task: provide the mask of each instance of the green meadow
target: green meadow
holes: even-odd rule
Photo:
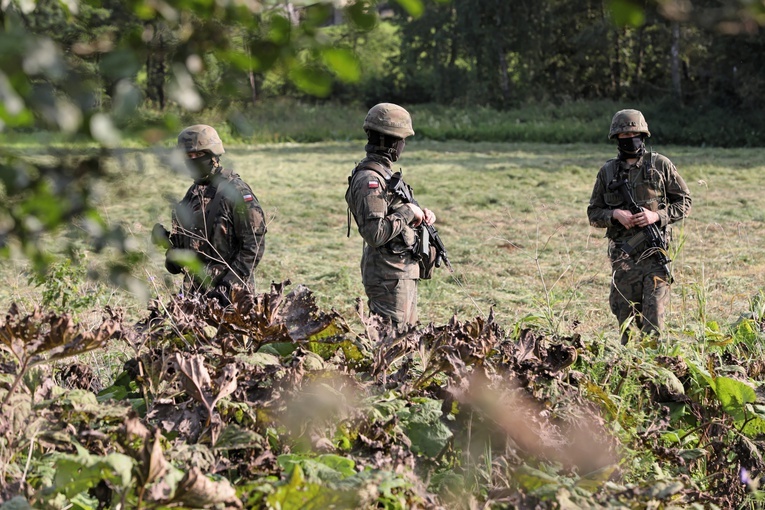
[[[420,203],[437,213],[437,226],[447,248],[455,272],[440,267],[432,280],[420,282],[420,321],[443,323],[456,314],[459,320],[488,315],[492,308],[499,323],[509,327],[520,322],[533,322],[556,331],[615,338],[616,327],[606,304],[610,274],[603,231],[589,227],[585,211],[598,167],[616,151],[609,143],[560,145],[413,140],[399,162]],[[362,241],[353,224],[347,238],[347,214],[344,196],[349,172],[363,156],[363,140],[351,142],[294,143],[228,147],[222,163],[235,169],[254,189],[268,218],[267,250],[255,275],[259,290],[267,290],[271,282],[289,281],[309,286],[324,309],[333,308],[353,322],[357,299],[364,297],[358,268]],[[765,201],[759,181],[764,169],[754,149],[697,148],[671,146],[654,148],[672,159],[694,194],[691,218],[673,228],[674,278],[669,326],[669,338],[696,333],[708,319],[727,325],[748,309],[749,299],[765,287],[763,224],[765,220]],[[102,282],[83,281],[80,290],[97,294],[100,304],[120,305],[139,318],[150,296],[166,296],[177,288],[180,281],[163,270],[163,254],[149,242],[149,232],[156,221],[169,226],[171,205],[182,197],[191,180],[171,166],[167,149],[127,149],[114,151],[109,179],[103,183],[99,198],[103,215],[113,224],[122,224],[132,236],[133,246],[147,256],[132,274],[145,287],[133,286],[133,292],[111,289]],[[3,301],[32,306],[46,286],[31,287],[27,284],[24,259],[18,256],[3,266]],[[108,251],[96,255],[83,247],[79,263],[96,267],[111,256]],[[47,241],[53,249],[62,238],[77,237],[77,225]]]

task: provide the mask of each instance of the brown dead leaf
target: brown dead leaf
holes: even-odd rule
[[[167,472],[167,465],[161,445],[162,434],[160,429],[155,429],[153,433],[145,426],[137,416],[129,416],[123,424],[121,438],[123,446],[128,454],[138,461],[136,467],[136,474],[142,486],[146,486],[160,479]]]
[[[181,481],[178,486],[173,502],[180,503],[193,508],[207,508],[222,503],[228,509],[243,509],[242,503],[236,495],[235,489],[227,480],[223,479],[216,481],[210,479],[197,468],[193,467],[187,473]]]
[[[204,405],[206,409],[210,412],[211,408],[209,397],[210,389],[212,381],[208,371],[205,366],[204,357],[200,355],[195,355],[185,359],[181,353],[176,353],[174,359],[177,369],[181,375],[181,382],[183,387],[187,394]]]

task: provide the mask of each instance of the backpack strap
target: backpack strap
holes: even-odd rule
[[[650,157],[645,158],[645,164],[643,165],[644,179],[648,179],[648,171],[656,168],[656,160],[658,156],[658,152],[650,151]]]
[[[208,243],[211,243],[213,231],[214,213],[218,208],[222,202],[224,193],[223,191],[224,183],[220,183],[216,188],[216,192],[205,213],[205,220],[206,234]]]
[[[391,171],[383,165],[373,160],[366,159],[361,161],[354,170],[351,177],[356,174],[357,171],[365,169],[371,170],[375,172],[381,176],[386,181],[390,179],[392,175]]]
[[[213,232],[214,215],[220,206],[226,192],[226,187],[231,186],[234,178],[239,177],[229,169],[222,169],[215,182],[216,192],[205,212],[205,220],[206,234],[208,242],[211,243]]]
[[[618,159],[614,158],[607,161],[605,167],[605,184],[607,185],[613,181],[616,177],[618,166]]]

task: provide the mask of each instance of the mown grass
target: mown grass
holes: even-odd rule
[[[437,213],[437,224],[456,272],[451,274],[443,268],[420,286],[420,321],[444,323],[454,314],[461,320],[487,314],[493,309],[499,323],[509,329],[523,321],[533,321],[560,333],[578,332],[589,336],[616,339],[618,331],[606,304],[610,274],[603,232],[588,226],[585,210],[597,170],[614,151],[608,143],[564,145],[419,141],[409,143],[400,164],[419,201]],[[343,198],[350,170],[363,155],[363,141],[230,146],[223,163],[233,167],[253,187],[268,217],[267,252],[255,275],[259,289],[287,279],[310,286],[325,309],[334,308],[353,322],[356,300],[364,296],[359,273],[361,240],[353,224],[350,238],[346,238],[346,206]],[[673,265],[675,274],[669,318],[670,338],[700,334],[707,320],[730,324],[749,307],[749,299],[765,286],[763,225],[765,221],[765,198],[758,183],[764,169],[755,150],[672,147],[658,148],[675,162],[693,192],[694,206],[691,218],[673,232],[677,242],[684,237],[684,244]],[[101,209],[110,222],[124,225],[133,237],[136,248],[148,257],[133,274],[148,288],[148,294],[132,294],[100,286],[100,302],[125,307],[132,317],[141,317],[149,295],[167,296],[179,283],[163,270],[163,255],[148,240],[154,222],[169,224],[171,203],[178,201],[190,183],[187,177],[174,173],[164,162],[166,150],[124,150],[115,154],[112,182],[102,188]],[[0,299],[6,306],[15,300],[30,305],[40,301],[40,290],[27,285],[23,258],[16,258],[3,265]],[[112,254],[83,251],[84,263],[99,265]],[[77,235],[77,227],[61,235]],[[96,292],[92,283],[85,291]]]

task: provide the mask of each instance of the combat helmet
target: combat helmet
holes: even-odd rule
[[[185,152],[207,151],[216,156],[222,155],[225,151],[221,140],[216,130],[212,127],[208,125],[198,124],[186,128],[178,135],[177,146]]]
[[[613,118],[610,126],[609,139],[615,138],[618,134],[626,132],[638,132],[643,134],[647,137],[651,136],[647,123],[643,115],[640,111],[633,109],[625,109],[617,112]]]
[[[400,106],[390,103],[379,103],[370,109],[364,121],[363,128],[366,131],[375,131],[398,138],[405,138],[415,134],[413,130],[411,117],[407,110]]]

